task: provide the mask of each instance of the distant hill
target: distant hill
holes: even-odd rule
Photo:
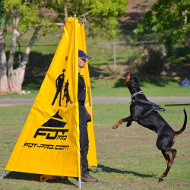
[[[124,16],[124,18],[120,19],[121,24],[125,24],[124,25],[128,23],[138,23],[141,18],[142,15],[149,10],[152,5],[154,4],[155,0],[128,0],[128,8]]]

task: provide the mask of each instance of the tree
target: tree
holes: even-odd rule
[[[117,29],[119,25],[118,24],[118,19],[124,16],[125,11],[126,12],[127,8],[128,0],[46,0],[47,3],[48,1],[48,6],[54,9],[58,15],[56,21],[56,22],[60,23],[61,22],[66,21],[67,17],[70,16],[74,16],[74,14],[84,22],[87,27],[89,34],[89,35],[93,36],[98,34],[105,35],[105,36],[110,38],[116,35]]]
[[[151,10],[144,14],[142,21],[139,23],[137,28],[134,33],[150,32],[154,32],[159,34],[159,39],[165,43],[166,45],[177,44],[181,44],[190,45],[189,41],[190,33],[190,22],[188,22],[190,18],[190,1],[188,0],[158,0],[152,5]]]
[[[25,71],[31,49],[38,34],[41,29],[45,31],[45,28],[54,28],[54,26],[50,19],[43,14],[43,8],[47,8],[45,4],[41,4],[31,3],[30,1],[20,0],[2,0],[2,16],[3,20],[2,27],[0,31],[0,94],[15,92],[20,93],[22,88],[22,84],[24,79]],[[16,68],[13,67],[15,60],[15,56],[17,43],[20,38],[29,30],[33,30],[33,34],[26,49],[22,59],[19,64]],[[6,46],[5,41],[7,34],[7,28],[10,24],[12,28],[12,36],[10,49],[8,57],[6,54]]]
[[[118,25],[117,19],[123,15],[127,8],[127,0],[65,0],[1,0],[2,10],[2,26],[0,29],[0,94],[16,92],[16,93],[20,93],[22,90],[22,85],[24,78],[26,68],[31,50],[32,47],[40,31],[44,33],[53,31],[57,30],[59,25],[64,25],[64,23],[67,19],[68,16],[74,16],[75,13],[79,19],[79,16],[85,23],[89,32],[89,35],[104,34],[108,37],[112,37],[116,34]],[[15,57],[17,44],[19,39],[29,31],[33,31],[33,35],[32,35],[28,45],[22,58],[18,65],[15,64]],[[5,41],[7,34],[7,29],[11,24],[12,30],[12,34],[11,45],[10,50],[8,56],[6,53],[6,45]]]

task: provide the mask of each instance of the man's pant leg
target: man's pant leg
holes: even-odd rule
[[[87,122],[85,120],[87,119],[84,117],[80,116],[79,119],[80,136],[80,146],[81,160],[82,174],[85,174],[89,172],[88,169],[88,162],[87,157],[89,146],[88,134],[87,129]]]

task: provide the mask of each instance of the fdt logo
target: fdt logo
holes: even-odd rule
[[[66,140],[67,136],[68,135],[63,135],[70,130],[66,129],[63,129],[67,123],[65,122],[59,121],[63,119],[62,118],[59,114],[57,110],[57,113],[50,119],[45,123],[43,124],[41,128],[38,128],[34,136],[34,138],[37,138],[39,136],[44,136],[47,138],[45,139],[52,140],[56,139],[59,140]]]

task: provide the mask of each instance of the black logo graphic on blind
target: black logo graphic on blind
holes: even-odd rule
[[[64,89],[64,94],[62,98],[62,92],[65,76],[65,69],[63,69],[62,74],[59,75],[56,80],[56,90],[57,88],[55,96],[52,103],[53,106],[55,102],[58,96],[59,96],[59,106],[61,106],[61,96],[63,101],[64,98],[66,98],[66,107],[69,101],[72,105],[72,102],[70,98],[69,91],[69,82],[67,79],[67,83],[66,81]]]
[[[55,102],[55,101],[60,93],[59,102],[59,106],[61,106],[61,101],[62,91],[65,75],[64,74],[65,70],[64,68],[62,72],[63,72],[63,73],[59,75],[57,79],[56,80],[56,90],[57,88],[56,93],[54,99],[52,103],[53,106]]]
[[[64,128],[67,123],[65,122],[59,121],[63,119],[62,118],[57,111],[57,113],[55,115],[42,125],[42,127],[38,128],[34,136],[34,138],[37,138],[39,136],[45,136],[46,139],[52,140],[57,139],[62,140],[66,140],[67,136],[67,135],[64,134],[69,131],[68,129],[64,129]]]
[[[64,92],[63,100],[65,96],[66,98],[66,107],[69,101],[72,105],[72,101],[71,101],[68,88],[69,84],[68,79],[65,85]]]

